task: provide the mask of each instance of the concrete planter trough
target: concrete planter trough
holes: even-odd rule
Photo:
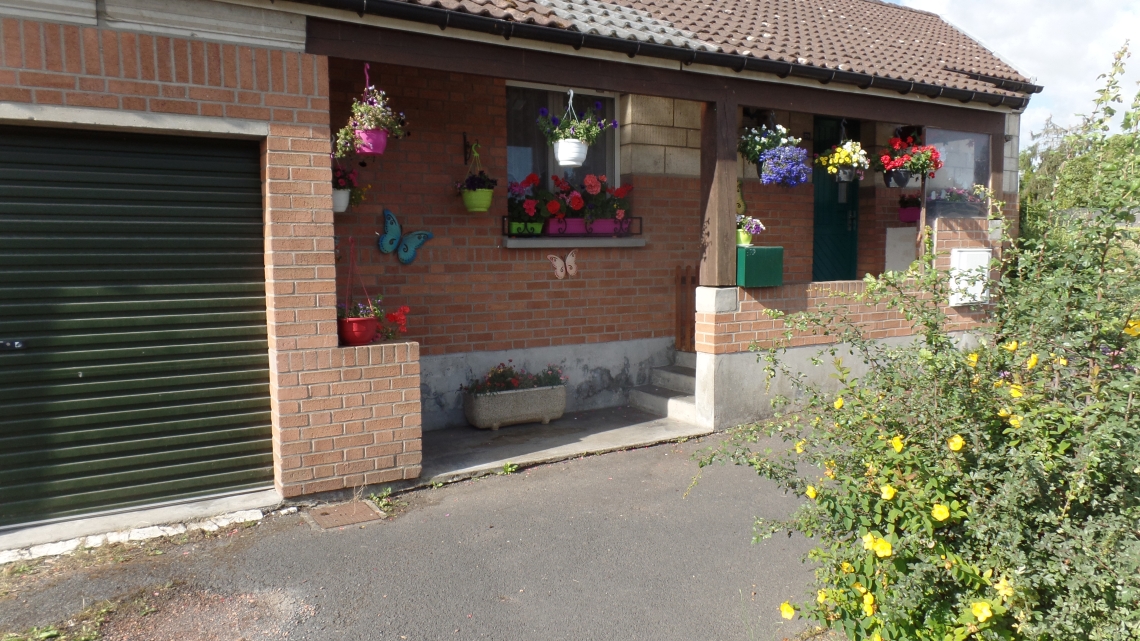
[[[546,424],[561,417],[565,411],[566,401],[566,389],[564,385],[534,388],[475,395],[465,393],[463,401],[464,412],[467,420],[472,426],[482,429],[497,430],[500,426],[536,422]]]

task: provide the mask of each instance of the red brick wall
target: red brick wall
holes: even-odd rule
[[[359,170],[363,182],[372,186],[366,202],[334,217],[342,252],[337,268],[342,298],[347,270],[346,238],[355,237],[359,251],[357,268],[370,295],[384,295],[384,307],[410,306],[408,338],[421,342],[423,355],[510,349],[674,336],[674,267],[699,262],[699,180],[695,178],[628,176],[622,180],[633,185],[632,214],[643,217],[645,248],[582,248],[577,251],[578,277],[558,281],[546,257],[550,252],[564,257],[570,249],[524,250],[503,248],[500,217],[505,214],[506,172],[506,84],[493,78],[371,64],[372,83],[388,92],[396,109],[406,113],[413,134],[409,138],[390,141],[386,153]],[[491,209],[486,215],[466,212],[452,185],[467,172],[462,156],[462,134],[482,143],[482,161],[489,174],[501,180]],[[434,234],[411,265],[401,265],[394,255],[382,255],[376,248],[376,233],[383,231],[382,209],[394,211],[404,231],[427,230]],[[329,63],[333,126],[345,122],[352,99],[361,93],[364,82],[362,63],[334,59]],[[362,294],[359,283],[353,282],[355,297]]]
[[[784,250],[784,283],[806,283],[812,280],[814,217],[814,186],[810,183],[793,188],[765,185],[754,179],[747,179],[744,183],[744,197],[747,208],[746,214],[760,220],[767,227],[764,232],[753,237],[753,244],[759,246],[782,246]]]
[[[354,349],[338,349],[335,316],[335,277],[328,108],[327,58],[308,54],[4,18],[0,22],[0,100],[14,103],[214,117],[268,122],[263,148],[267,301],[276,486],[286,496],[401,478],[419,476],[419,432],[418,347],[414,344]]]
[[[920,195],[919,189],[890,189],[879,183],[869,185],[865,182],[860,190],[857,268],[857,277],[861,279],[868,274],[878,275],[884,271],[885,267],[887,228],[910,227],[917,235],[917,223],[905,223],[899,221],[898,211],[899,207],[898,200],[903,195]],[[877,177],[881,180],[881,174],[869,173],[868,176]]]

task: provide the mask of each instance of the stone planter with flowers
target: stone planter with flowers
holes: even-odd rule
[[[536,423],[546,424],[561,417],[565,411],[566,397],[565,378],[560,368],[551,364],[537,374],[532,374],[521,368],[516,368],[509,362],[492,368],[482,379],[474,379],[462,388],[464,413],[468,422],[476,428],[496,430],[503,426],[527,423]]]

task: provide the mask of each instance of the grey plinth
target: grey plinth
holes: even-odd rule
[[[465,415],[468,422],[476,428],[497,430],[500,426],[536,422],[546,424],[561,417],[565,411],[566,401],[566,389],[564,385],[516,390],[477,395],[464,394],[463,405]]]

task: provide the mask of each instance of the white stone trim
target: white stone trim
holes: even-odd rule
[[[735,286],[725,287],[711,287],[701,286],[696,289],[695,301],[696,311],[703,313],[720,313],[737,312],[739,308],[739,288]]]
[[[0,16],[88,26],[93,26],[97,25],[96,0],[0,0]]]
[[[170,133],[184,135],[206,135],[248,138],[263,138],[269,135],[269,126],[267,122],[200,116],[165,114],[104,109],[11,103],[0,103],[0,121],[9,124],[24,124],[78,128]]]

